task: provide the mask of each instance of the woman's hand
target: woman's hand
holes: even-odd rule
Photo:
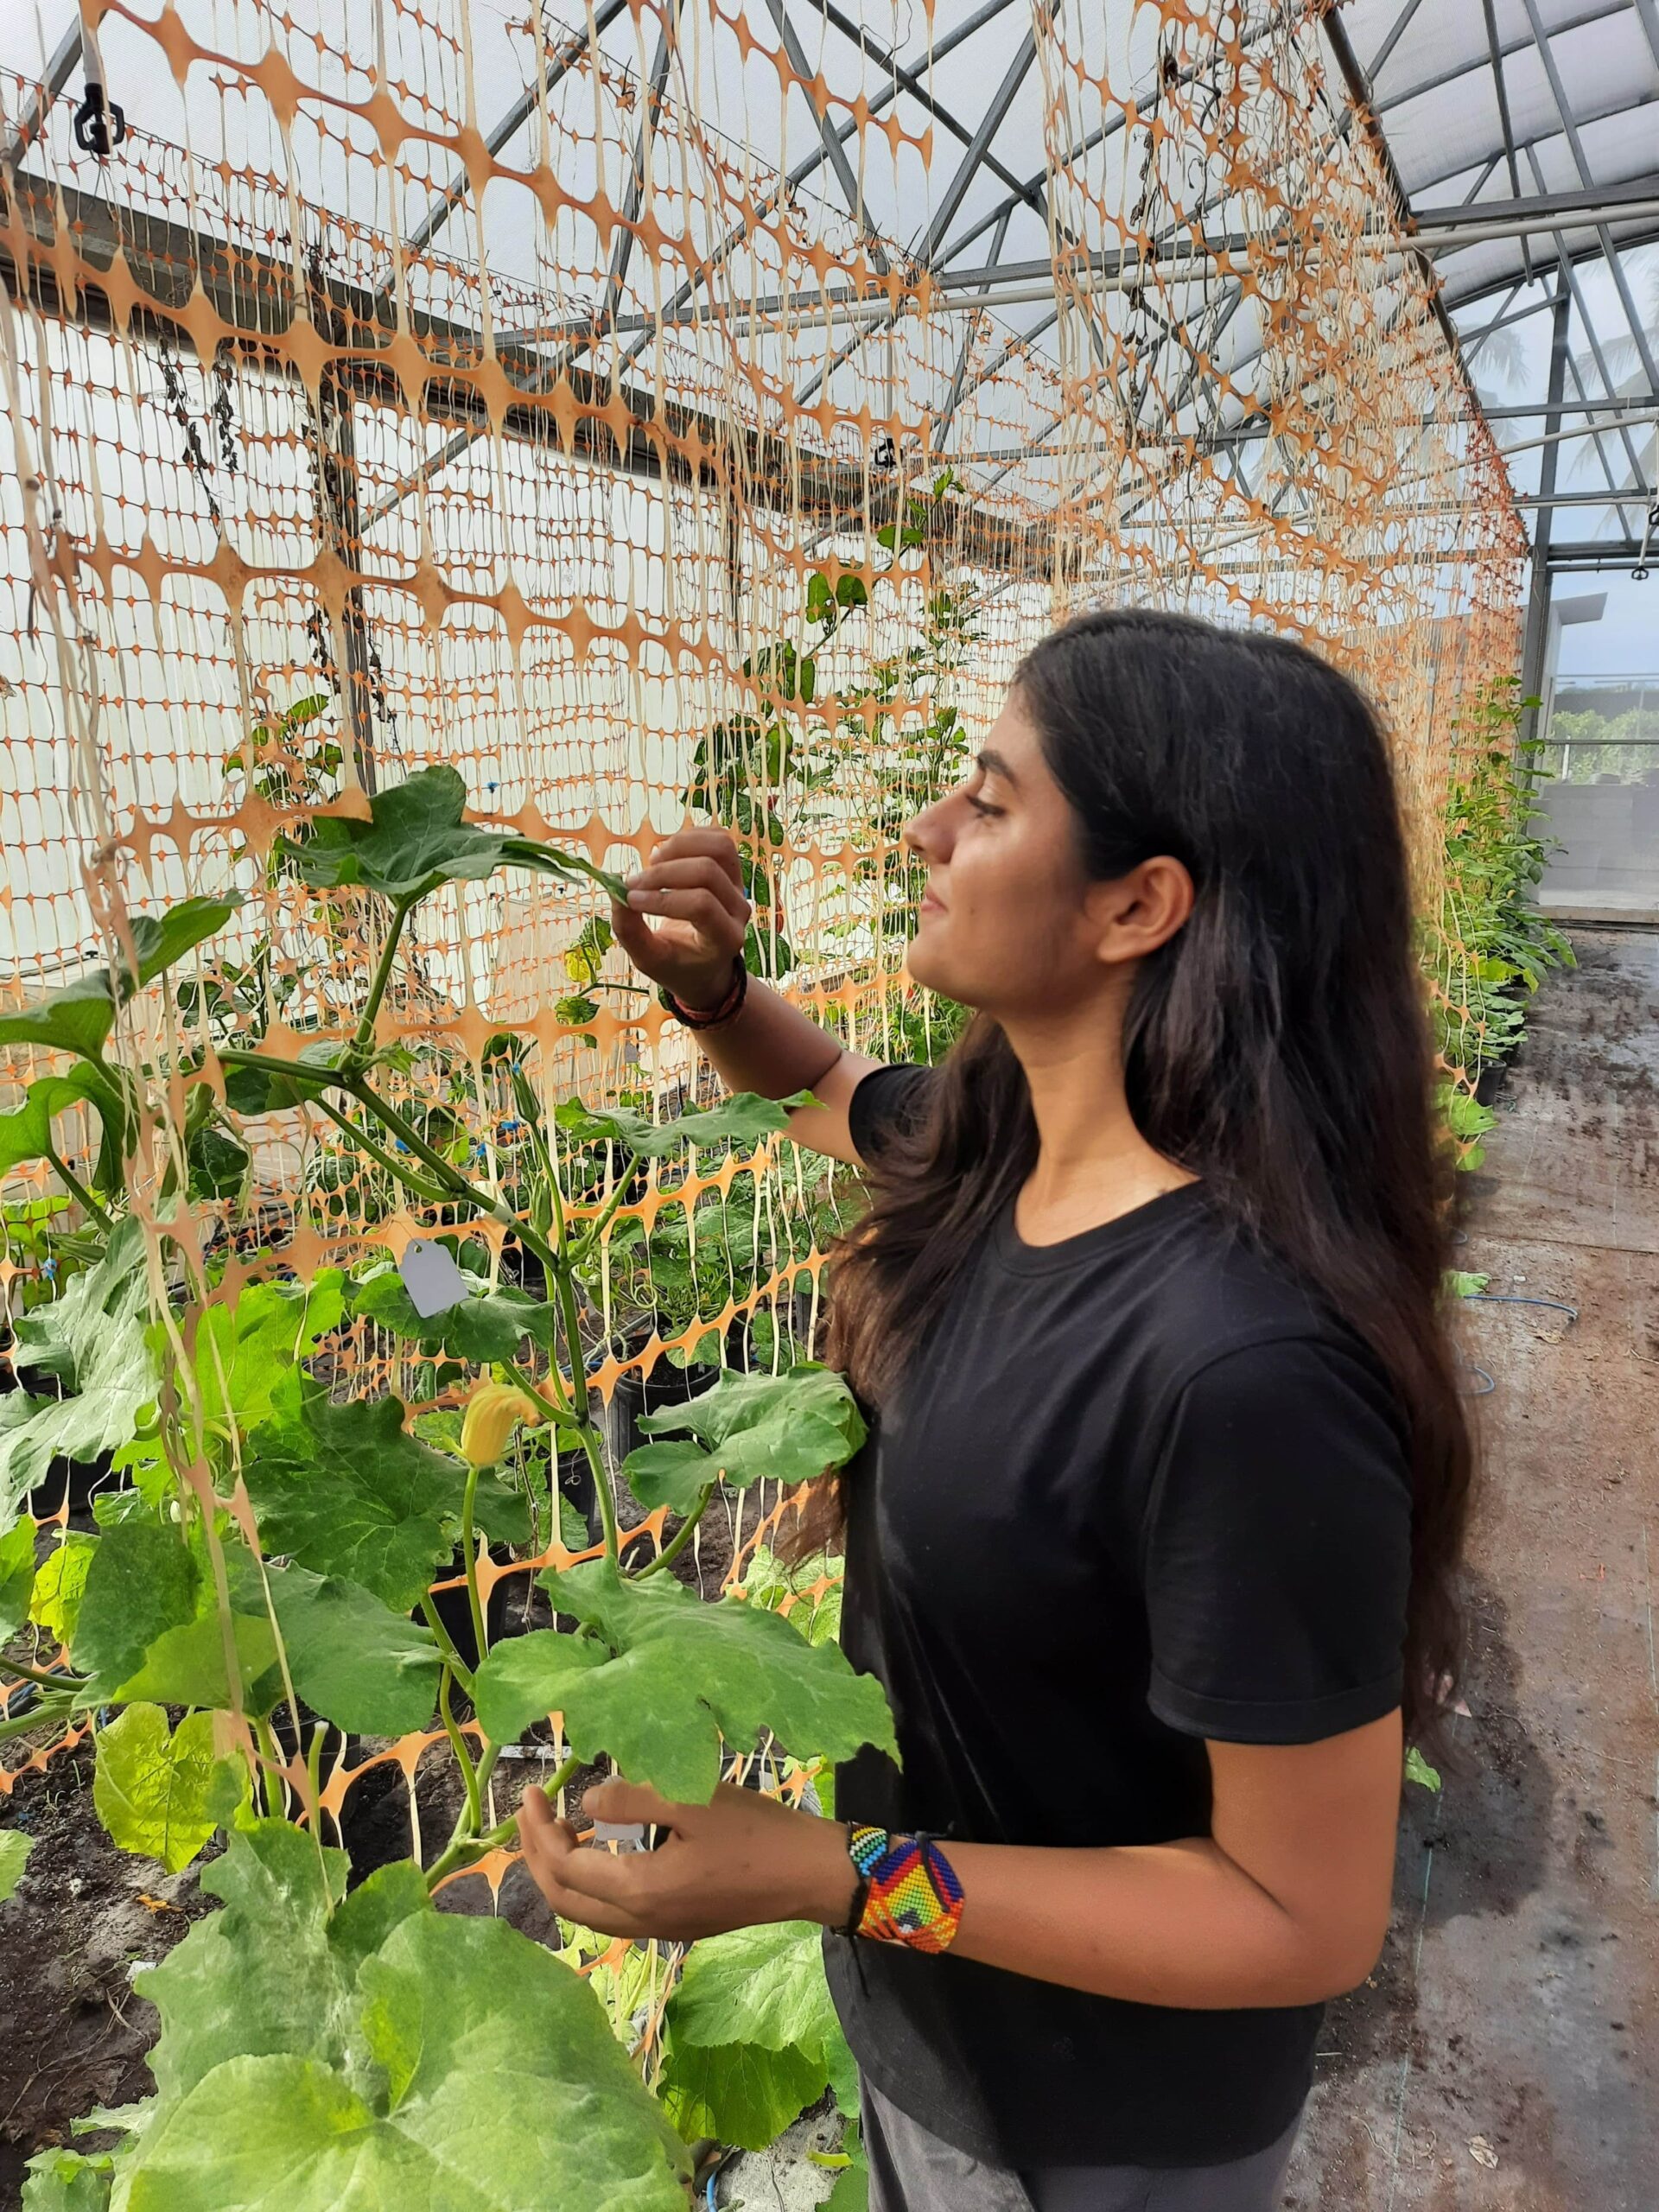
[[[528,1789],[518,1811],[518,1835],[526,1864],[548,1904],[557,1914],[603,1934],[683,1942],[753,1924],[799,1919],[840,1926],[850,1910],[855,1885],[843,1825],[794,1809],[751,1789],[721,1784],[708,1806],[669,1803],[648,1788],[611,1780],[586,1792],[582,1809],[609,1823],[642,1822],[668,1828],[671,1835],[656,1850],[613,1854],[601,1845],[579,1845],[572,1823],[556,1816],[544,1790]]]
[[[731,979],[733,959],[743,948],[752,907],[743,891],[739,849],[729,832],[717,829],[692,829],[673,833],[654,849],[649,866],[627,879],[629,905],[611,904],[614,937],[640,973],[667,988],[692,1011],[719,1004]],[[661,925],[653,930],[646,917],[658,917]]]

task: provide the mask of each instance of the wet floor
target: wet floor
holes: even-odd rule
[[[1491,1274],[1490,1293],[1576,1306],[1576,1321],[1551,1305],[1471,1304],[1460,1317],[1484,1446],[1484,1491],[1471,1549],[1471,1649],[1465,1716],[1454,1722],[1457,1763],[1438,1798],[1414,1789],[1400,1854],[1394,1929],[1372,1984],[1332,2011],[1319,2047],[1319,2086],[1282,2201],[1295,2212],[1649,2212],[1659,2207],[1659,1674],[1656,1673],[1653,1581],[1659,1570],[1659,934],[1614,930],[1573,931],[1580,967],[1545,984],[1472,1192],[1460,1265]]]

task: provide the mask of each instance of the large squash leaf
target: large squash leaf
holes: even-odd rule
[[[0,1641],[13,1636],[27,1621],[35,1579],[35,1560],[36,1534],[34,1523],[26,1516],[17,1521],[0,1541]]]
[[[211,1712],[189,1713],[169,1735],[166,1713],[158,1705],[134,1702],[98,1733],[93,1802],[103,1827],[120,1849],[158,1859],[169,1875],[189,1866],[219,1825],[209,1802],[215,1761]]]
[[[721,1736],[738,1752],[752,1751],[764,1730],[795,1757],[846,1759],[868,1743],[897,1756],[892,1718],[883,1690],[873,1676],[856,1675],[836,1645],[810,1646],[778,1615],[737,1600],[704,1604],[666,1575],[626,1580],[610,1561],[595,1560],[542,1576],[556,1610],[594,1629],[614,1657],[565,1684],[542,1710],[563,1709],[567,1739],[584,1760],[607,1752],[627,1777],[681,1802],[708,1802],[719,1780]]]
[[[369,823],[327,814],[313,817],[310,840],[303,845],[285,844],[285,853],[302,880],[315,890],[359,884],[391,899],[407,902],[421,898],[445,881],[485,879],[500,866],[513,865],[564,877],[592,880],[624,902],[626,893],[620,878],[596,868],[586,856],[537,843],[512,832],[481,828],[463,820],[467,798],[464,780],[454,768],[441,764],[419,772],[373,796]]]
[[[353,1295],[353,1312],[377,1322],[403,1340],[414,1343],[430,1356],[444,1353],[454,1358],[480,1365],[515,1359],[526,1335],[544,1351],[551,1348],[558,1332],[557,1314],[553,1306],[512,1287],[491,1287],[486,1279],[463,1270],[470,1294],[454,1306],[428,1317],[419,1314],[396,1267],[387,1267],[364,1278]]]
[[[27,1007],[0,1016],[0,1046],[32,1045],[87,1058],[98,1057],[109,1033],[118,1006],[225,925],[241,901],[234,896],[225,900],[189,898],[159,918],[132,916],[130,925],[138,964],[136,975],[127,967],[92,969],[66,987]]]
[[[689,1401],[641,1417],[638,1425],[653,1438],[686,1430],[684,1440],[646,1444],[628,1455],[621,1471],[647,1510],[664,1504],[683,1514],[691,1510],[704,1486],[718,1479],[740,1491],[765,1478],[792,1484],[813,1479],[849,1460],[865,1441],[866,1427],[851,1392],[842,1376],[817,1363],[802,1363],[781,1376],[725,1370],[712,1389]]]
[[[440,1670],[438,1650],[429,1630],[391,1609],[359,1584],[290,1566],[270,1573],[271,1594],[296,1692],[314,1710],[345,1731],[397,1737],[427,1726],[436,1702]]]
[[[64,1074],[45,1077],[29,1085],[23,1103],[10,1113],[0,1114],[0,1175],[7,1174],[17,1166],[46,1157],[54,1147],[51,1128],[56,1117],[79,1105],[91,1105],[98,1116],[104,1133],[99,1159],[92,1179],[100,1192],[111,1192],[119,1185],[127,1119],[117,1079],[84,1060]]]
[[[259,1430],[243,1469],[266,1550],[288,1554],[306,1568],[360,1584],[398,1612],[412,1610],[452,1552],[464,1484],[461,1466],[404,1433],[404,1408],[395,1397],[335,1406],[316,1391],[307,1395],[300,1417]]]
[[[821,1929],[812,1923],[788,1922],[754,1927],[700,1941],[692,1947],[668,2011],[669,2051],[661,2088],[666,2105],[690,2140],[707,2135],[750,2149],[763,2148],[830,2084],[847,2113],[857,2112],[856,2070],[836,2014],[823,1964]]]
[[[13,1363],[30,1379],[54,1379],[64,1395],[14,1394],[0,1419],[0,1518],[9,1515],[21,1497],[45,1481],[54,1457],[89,1462],[129,1441],[159,1389],[158,1372],[146,1338],[147,1303],[142,1225],[131,1220],[119,1225],[99,1265],[71,1279],[57,1300],[16,1320]]]
[[[16,1830],[0,1831],[0,1904],[10,1900],[25,1870],[29,1857],[34,1847],[34,1839]]]
[[[809,1090],[775,1101],[749,1093],[735,1094],[710,1109],[691,1110],[664,1122],[653,1122],[631,1109],[589,1109],[573,1097],[556,1107],[553,1120],[576,1142],[611,1141],[645,1158],[665,1156],[684,1143],[734,1145],[752,1149],[765,1137],[785,1130],[792,1109],[820,1103]]]
[[[609,1648],[596,1640],[539,1629],[499,1643],[486,1656],[475,1678],[474,1707],[486,1735],[496,1744],[512,1744],[533,1724],[564,1711],[569,1689],[594,1668],[611,1663]]]
[[[136,1979],[162,2013],[162,2032],[152,2059],[161,2103],[117,2173],[111,2212],[683,2212],[686,2156],[613,2039],[600,2003],[578,1976],[502,1922],[432,1911],[413,1868],[387,1867],[330,1914],[341,1862],[279,1822],[263,1822],[232,1839],[225,1859],[204,1871],[203,1884],[226,1899],[226,1910],[193,1929],[162,1966]]]

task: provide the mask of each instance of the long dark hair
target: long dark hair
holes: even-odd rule
[[[1386,744],[1375,712],[1352,683],[1296,642],[1169,613],[1109,610],[1074,620],[1032,650],[1014,680],[1051,772],[1070,802],[1086,876],[1110,880],[1154,854],[1178,856],[1192,874],[1197,900],[1188,922],[1136,971],[1123,1033],[1128,1100],[1138,1128],[1155,1149],[1193,1173],[1239,1230],[1291,1266],[1370,1346],[1390,1377],[1409,1433],[1414,1510],[1404,1699],[1408,1732],[1429,1738],[1445,1681],[1458,1675],[1460,1636],[1454,1579],[1469,1503],[1472,1451],[1441,1305],[1449,1243],[1446,1160],[1434,1134],[1425,988],[1414,957],[1409,870]],[[924,1123],[889,1144],[866,1214],[833,1246],[827,1357],[875,1408],[942,1306],[972,1246],[1033,1173],[1039,1144],[1025,1075],[999,1022],[978,1013],[940,1065]],[[817,1484],[796,1545],[822,1544],[841,1517],[836,1485]]]

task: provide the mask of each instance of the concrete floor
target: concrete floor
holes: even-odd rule
[[[1545,985],[1472,1194],[1460,1265],[1491,1273],[1491,1292],[1556,1299],[1580,1307],[1578,1321],[1543,1306],[1471,1304],[1461,1313],[1464,1346],[1496,1386],[1478,1398],[1486,1471],[1471,1552],[1471,1658],[1455,1753],[1439,1799],[1415,1789],[1400,1851],[1394,1931],[1371,1985],[1332,2011],[1320,2044],[1319,2081],[1282,2202],[1299,2212],[1656,2212],[1659,2197],[1659,1675],[1656,1673],[1653,1581],[1659,1567],[1659,935],[1627,930],[1575,931],[1580,968]]]

